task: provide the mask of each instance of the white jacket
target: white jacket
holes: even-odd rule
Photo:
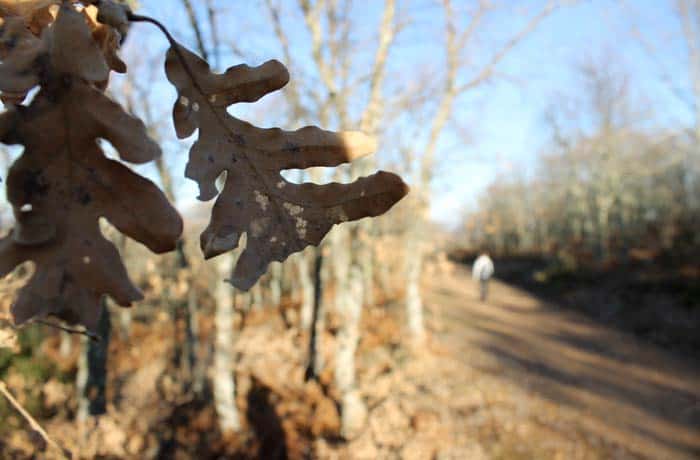
[[[493,276],[494,272],[494,266],[493,262],[489,256],[485,255],[480,255],[475,261],[473,265],[472,272],[472,278],[475,280],[485,281],[489,279]]]

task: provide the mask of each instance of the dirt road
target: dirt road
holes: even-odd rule
[[[479,374],[490,381],[480,384],[488,398],[509,408],[500,415],[516,426],[522,421],[524,437],[534,444],[550,442],[554,438],[579,439],[576,445],[593,449],[601,442],[607,446],[600,458],[700,459],[700,363],[683,360],[652,345],[644,343],[632,336],[593,322],[578,314],[560,309],[515,288],[495,282],[488,303],[482,303],[466,269],[457,267],[451,275],[431,277],[426,283],[426,304],[436,341],[466,369],[470,377],[464,381],[465,388],[478,384]],[[546,425],[556,436],[548,436],[546,431],[527,431],[527,426]],[[583,452],[579,458],[590,458]]]

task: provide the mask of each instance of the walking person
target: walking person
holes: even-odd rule
[[[488,292],[488,283],[494,272],[494,265],[492,260],[486,252],[482,252],[473,264],[472,273],[472,278],[480,283],[480,298],[482,302],[487,300]]]

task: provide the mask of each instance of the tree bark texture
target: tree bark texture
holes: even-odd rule
[[[354,264],[350,270],[349,284],[338,308],[341,319],[337,342],[335,361],[335,383],[340,393],[341,413],[341,435],[347,439],[353,439],[360,433],[365,424],[367,416],[367,409],[361,397],[356,384],[356,369],[355,356],[359,339],[363,297],[363,278],[361,268]]]
[[[215,316],[215,323],[216,331],[214,352],[213,387],[216,411],[218,416],[219,426],[222,432],[238,431],[241,427],[238,410],[236,405],[235,393],[234,358],[233,352],[234,338],[234,288],[223,280],[230,279],[233,263],[233,259],[230,255],[226,254],[218,257],[216,261],[217,278],[215,292],[216,309]]]

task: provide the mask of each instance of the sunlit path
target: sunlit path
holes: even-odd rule
[[[478,299],[478,288],[471,281],[467,270],[458,267],[452,276],[428,280],[425,286],[430,307],[437,325],[436,339],[446,345],[468,368],[514,383],[534,398],[532,402],[512,401],[525,406],[526,416],[534,416],[539,409],[538,398],[560,411],[573,412],[580,430],[622,447],[632,455],[658,459],[688,459],[700,457],[700,370],[696,363],[685,361],[654,346],[643,343],[634,337],[594,323],[580,315],[559,309],[524,292],[500,283],[494,283],[489,302],[481,303]]]

